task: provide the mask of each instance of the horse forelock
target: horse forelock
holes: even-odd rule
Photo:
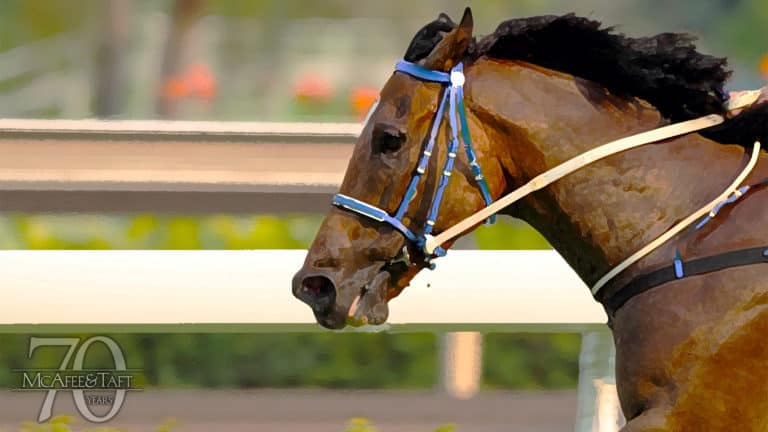
[[[404,59],[411,62],[417,62],[427,57],[448,32],[452,31],[457,26],[446,13],[441,13],[437,19],[429,23],[423,27],[416,33],[404,55]]]

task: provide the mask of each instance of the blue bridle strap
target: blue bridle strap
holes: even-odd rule
[[[423,151],[405,194],[397,211],[395,217],[401,220],[404,216],[412,199],[415,197],[417,188],[422,176],[426,171],[427,166],[432,154],[441,122],[438,120],[442,118],[449,95],[449,91],[444,91],[438,109],[436,116],[431,129],[429,139]]]
[[[396,65],[395,70],[425,81],[435,82],[449,85],[441,94],[437,112],[430,130],[430,135],[400,204],[394,216],[390,216],[387,211],[342,194],[336,194],[333,199],[333,205],[337,206],[381,222],[388,223],[403,234],[407,239],[417,244],[420,248],[424,246],[425,236],[431,233],[437,219],[442,198],[453,170],[460,140],[464,142],[464,149],[472,171],[486,205],[490,205],[493,201],[486,181],[479,165],[473,148],[466,115],[463,87],[464,81],[463,64],[459,63],[448,73],[428,69],[401,59]],[[412,231],[402,222],[410,203],[416,195],[418,186],[426,170],[434,149],[438,133],[444,117],[446,105],[448,109],[449,125],[451,132],[451,137],[448,147],[448,152],[434,197],[430,207],[423,233],[419,236]],[[446,251],[439,246],[428,259],[445,255]],[[487,220],[488,224],[495,222],[495,214]]]
[[[413,242],[419,243],[419,238],[398,219],[389,215],[386,211],[358,200],[342,194],[336,194],[333,199],[332,203],[336,206],[341,207],[380,222],[385,222],[397,229],[408,239]]]
[[[405,60],[400,60],[396,63],[395,70],[396,71],[402,72],[425,81],[429,81],[443,83],[447,84],[451,82],[449,73],[427,69],[415,63],[409,62]]]
[[[429,212],[424,231],[424,235],[431,234],[432,230],[437,219],[440,205],[444,191],[448,184],[453,168],[459,144],[458,139],[458,131],[456,113],[456,91],[457,87],[453,82],[448,91],[449,96],[448,100],[449,106],[449,123],[451,131],[451,137],[448,148],[448,152],[435,195]]]
[[[493,201],[488,185],[483,175],[475,153],[473,148],[466,117],[466,110],[464,104],[463,87],[459,87],[457,91],[458,109],[461,126],[462,139],[464,143],[464,149],[470,165],[470,168],[479,187],[486,205],[490,205]],[[490,216],[486,223],[490,225],[494,223],[496,219],[496,214]]]

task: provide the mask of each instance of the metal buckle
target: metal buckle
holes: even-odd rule
[[[407,245],[404,245],[398,257],[392,259],[389,264],[391,265],[402,262],[408,267],[412,266],[412,264],[408,250]]]
[[[452,70],[450,74],[450,81],[453,87],[461,87],[463,86],[465,82],[465,78],[464,74],[460,71],[456,70]]]

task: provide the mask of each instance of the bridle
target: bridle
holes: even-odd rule
[[[429,138],[427,142],[396,213],[392,216],[382,209],[340,193],[334,196],[333,205],[337,206],[389,225],[401,232],[407,239],[423,250],[437,219],[444,191],[452,174],[459,145],[459,136],[464,144],[464,150],[477,185],[487,206],[493,203],[492,197],[473,148],[467,122],[463,88],[465,81],[462,62],[458,64],[448,73],[427,69],[417,64],[402,60],[395,65],[395,70],[425,81],[442,83],[444,86],[436,114],[431,127]],[[447,155],[436,191],[433,197],[425,225],[419,234],[409,228],[402,222],[410,203],[416,195],[417,189],[431,159],[439,130],[447,108],[451,137]],[[446,255],[446,250],[438,246],[426,254],[426,261],[430,268],[435,268],[430,260]],[[495,213],[487,216],[487,223],[492,224],[495,220]]]
[[[419,65],[401,59],[396,65],[395,70],[425,81],[442,83],[448,86],[442,93],[436,115],[433,121],[430,136],[403,198],[394,216],[377,207],[340,193],[334,196],[333,205],[392,226],[423,251],[429,268],[434,269],[433,259],[445,255],[446,251],[442,245],[467,231],[484,220],[488,223],[494,223],[496,213],[524,197],[547,186],[563,177],[605,157],[641,146],[694,132],[720,124],[726,120],[723,116],[715,114],[666,126],[620,139],[594,148],[559,165],[539,175],[524,185],[494,202],[475,155],[467,123],[463,87],[465,80],[462,63],[457,64],[449,73],[427,69]],[[487,206],[435,236],[431,235],[437,218],[442,197],[451,175],[459,144],[459,132],[464,143],[465,152],[479,189]],[[422,231],[417,234],[402,223],[409,204],[415,197],[417,187],[432,155],[437,135],[443,120],[446,104],[448,108],[449,123],[452,135],[447,156],[436,192],[432,201],[426,223]],[[760,151],[760,142],[755,142],[749,162],[732,183],[716,198],[674,226],[615,267],[598,281],[591,289],[594,295],[613,278],[628,267],[643,258],[697,220],[708,214],[712,218],[722,206],[739,198],[743,193],[739,187],[756,165]],[[760,94],[758,90],[744,93],[728,101],[726,108],[729,111],[749,106],[757,100]]]

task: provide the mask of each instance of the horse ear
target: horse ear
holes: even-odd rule
[[[430,69],[447,72],[463,58],[469,45],[472,40],[473,26],[473,18],[471,8],[467,7],[459,25],[450,32],[446,34],[427,57],[423,61],[423,66]]]

